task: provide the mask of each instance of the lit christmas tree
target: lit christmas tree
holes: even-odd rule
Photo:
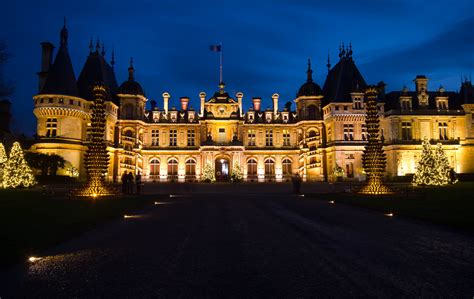
[[[94,101],[94,105],[92,106],[91,129],[91,140],[85,155],[85,164],[87,175],[87,184],[80,190],[78,190],[75,195],[93,197],[111,195],[115,193],[106,186],[105,181],[105,177],[107,173],[109,162],[109,156],[106,148],[105,135],[105,128],[106,124],[104,102],[106,95],[106,91],[104,85],[97,85],[93,87]]]
[[[3,186],[3,175],[5,164],[6,163],[8,159],[5,149],[4,145],[1,142],[0,145],[0,188],[4,187]]]
[[[359,191],[359,193],[366,194],[388,194],[393,193],[390,188],[383,183],[383,179],[386,163],[386,156],[383,149],[383,141],[379,136],[379,119],[376,100],[377,96],[377,87],[370,85],[366,91],[367,102],[366,100],[366,118],[365,118],[368,136],[368,142],[365,147],[362,158],[363,167],[366,174],[366,183]]]
[[[449,184],[451,180],[450,175],[451,168],[449,164],[448,158],[445,152],[442,147],[442,143],[438,143],[435,150],[434,154],[435,166],[435,176],[437,185],[445,185]]]
[[[215,176],[215,172],[213,167],[212,167],[210,163],[208,163],[204,166],[203,170],[202,181],[207,182],[213,182],[216,180]]]
[[[425,137],[422,142],[422,153],[417,165],[415,173],[413,177],[413,185],[438,185],[436,162],[432,152],[430,144],[428,138]]]
[[[23,150],[18,142],[15,142],[12,148],[10,153],[9,158],[4,165],[3,172],[3,188],[31,187],[36,184],[32,169],[29,166],[24,158]]]
[[[238,182],[242,181],[243,177],[243,174],[240,167],[237,163],[234,163],[234,166],[232,170],[231,178],[233,182]]]

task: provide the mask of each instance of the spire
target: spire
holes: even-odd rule
[[[66,27],[66,17],[64,17],[64,22],[63,27],[60,34],[60,46],[64,46],[67,47],[68,33],[68,31]]]
[[[338,55],[341,60],[342,57],[342,47],[340,43],[339,50],[339,54]]]
[[[349,48],[349,49],[347,53],[347,57],[351,59],[352,59],[352,55],[353,51],[352,50],[352,45],[350,41]]]
[[[93,46],[93,42],[92,37],[90,38],[89,47],[90,53],[92,53],[94,48]]]
[[[134,72],[133,61],[133,57],[131,57],[130,60],[130,65],[128,69],[129,75],[128,81],[129,79],[129,81],[133,81],[134,79]]]
[[[101,55],[104,56],[105,56],[106,52],[105,51],[105,46],[103,42],[102,45],[102,50]]]
[[[99,39],[97,39],[96,46],[96,53],[99,53],[100,51],[100,43]]]
[[[346,54],[346,52],[345,47],[343,42],[342,45],[342,51],[340,55],[341,58],[344,58]]]
[[[111,61],[110,63],[113,68],[115,64],[115,58],[114,49],[112,49]]]
[[[311,62],[309,58],[308,57],[308,62],[307,77],[307,82],[311,82],[313,81],[312,76],[313,70],[312,72],[311,66]]]
[[[328,50],[327,62],[327,66],[326,64],[328,70],[328,74],[329,73],[331,66],[329,52]]]

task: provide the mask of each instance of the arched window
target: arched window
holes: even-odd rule
[[[168,176],[175,177],[177,177],[178,173],[178,161],[175,159],[173,158],[168,161]]]
[[[254,159],[249,159],[247,163],[247,176],[252,178],[257,176],[257,161]]]
[[[282,170],[283,176],[291,176],[292,174],[292,161],[290,159],[286,158],[282,160]]]
[[[313,129],[309,131],[308,136],[309,138],[314,137],[320,136],[319,135],[319,131],[317,129]]]
[[[266,159],[265,162],[265,176],[268,177],[273,177],[275,174],[275,162],[271,159]]]
[[[316,119],[317,113],[317,109],[315,105],[310,105],[307,107],[308,119]]]
[[[195,160],[190,158],[191,159],[187,159],[185,163],[186,172],[186,176],[190,176],[194,177],[196,174],[196,162]]]
[[[158,159],[154,158],[150,161],[150,176],[156,176],[160,174],[160,161]]]

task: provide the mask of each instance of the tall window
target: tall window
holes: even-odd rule
[[[175,129],[171,129],[169,135],[170,133],[169,139],[170,137],[170,146],[177,146],[177,130]]]
[[[46,137],[55,137],[57,136],[57,132],[58,122],[56,118],[48,118],[46,122]]]
[[[151,133],[151,145],[154,146],[159,146],[159,130],[152,130]]]
[[[283,132],[283,146],[290,146],[290,131],[286,129],[284,129]]]
[[[248,146],[255,146],[256,144],[256,137],[255,130],[251,129],[252,130],[248,130],[248,136],[247,134],[248,140]]]
[[[411,99],[409,98],[403,98],[399,100],[401,101],[400,102],[402,111],[407,111],[411,110]]]
[[[447,110],[448,108],[448,100],[446,99],[438,99],[437,102],[437,106],[438,110]]]
[[[362,103],[362,99],[360,98],[354,98],[354,109],[361,109],[363,108]]]
[[[273,130],[269,130],[267,129],[265,134],[266,146],[273,146]]]
[[[256,177],[257,175],[257,161],[254,159],[249,159],[247,163],[247,173],[248,177]]]
[[[168,176],[177,176],[178,174],[178,161],[176,159],[172,159],[168,161]]]
[[[155,158],[150,161],[150,176],[155,176],[160,174],[160,161],[157,159]]]
[[[187,159],[185,165],[186,176],[190,177],[193,176],[193,178],[196,174],[196,161],[193,159]]]
[[[362,140],[366,141],[367,139],[368,141],[367,128],[366,124],[362,124],[361,129],[361,136]]]
[[[187,145],[190,146],[195,146],[195,131],[193,128],[192,130],[188,130],[187,133]]]
[[[411,140],[412,138],[412,127],[411,122],[402,122],[402,140]]]
[[[438,123],[439,131],[439,140],[448,140],[448,124],[445,122],[440,122]]]
[[[354,125],[352,124],[344,124],[344,140],[348,141],[350,140],[354,140]]]
[[[269,159],[265,160],[265,176],[274,176],[275,174],[275,164],[273,160],[272,159]]]
[[[292,163],[290,159],[286,158],[282,160],[282,170],[283,176],[291,176],[292,172]]]

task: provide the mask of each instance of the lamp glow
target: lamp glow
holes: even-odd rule
[[[32,256],[28,258],[28,261],[32,263],[33,263],[42,259],[43,258],[39,257]]]

